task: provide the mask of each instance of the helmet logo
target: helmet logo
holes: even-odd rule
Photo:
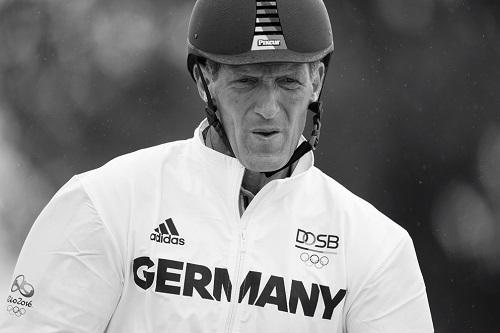
[[[257,42],[257,46],[280,46],[281,42],[282,41],[273,39],[275,40],[258,39]]]
[[[256,18],[253,42],[251,50],[253,51],[264,50],[283,49],[287,49],[280,22],[276,0],[274,1],[262,1],[256,0]]]

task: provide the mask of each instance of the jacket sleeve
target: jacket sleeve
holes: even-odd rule
[[[408,234],[404,231],[404,237],[389,252],[388,256],[384,256],[380,262],[379,266],[361,289],[349,309],[346,317],[348,333],[425,333],[434,331],[423,278],[420,270],[412,241]]]
[[[115,240],[101,219],[92,202],[76,176],[58,191],[36,220],[23,246],[11,281],[7,289],[7,298],[0,313],[0,332],[35,332],[39,333],[50,332],[104,332],[120,296],[123,283],[122,259]]]

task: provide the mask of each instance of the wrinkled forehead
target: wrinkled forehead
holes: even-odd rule
[[[307,63],[260,63],[258,64],[236,65],[224,65],[223,67],[231,74],[240,75],[263,76],[273,76],[288,75],[292,74],[297,75],[307,75],[309,72],[309,67]]]

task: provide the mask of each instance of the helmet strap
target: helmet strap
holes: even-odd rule
[[[221,138],[224,144],[227,148],[232,156],[234,156],[234,153],[232,149],[229,141],[223,127],[221,122],[218,118],[216,114],[217,110],[217,106],[213,102],[209,89],[198,61],[196,61],[196,66],[197,66],[200,77],[206,96],[207,100],[207,104],[205,107],[205,111],[209,125],[213,127]]]
[[[317,148],[319,141],[320,132],[321,126],[321,117],[323,110],[321,101],[317,101],[310,104],[308,109],[314,113],[313,120],[313,128],[311,138],[307,141],[302,142],[295,150],[290,159],[284,166],[277,170],[267,172],[263,172],[266,177],[270,177],[284,169],[287,168],[297,161],[308,152]]]
[[[277,170],[268,172],[263,172],[266,177],[268,178],[282,170],[289,167],[307,153],[312,150],[316,150],[319,143],[319,139],[321,126],[321,117],[323,113],[322,102],[320,99],[322,93],[325,80],[323,79],[319,93],[316,101],[309,104],[308,110],[314,113],[313,118],[313,128],[310,139],[301,143],[295,150],[290,159],[284,166]],[[325,67],[325,75],[329,59],[329,55],[324,59]]]

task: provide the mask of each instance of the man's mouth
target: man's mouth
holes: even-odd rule
[[[267,138],[279,133],[279,131],[275,130],[256,130],[251,132],[261,137],[263,137]]]

